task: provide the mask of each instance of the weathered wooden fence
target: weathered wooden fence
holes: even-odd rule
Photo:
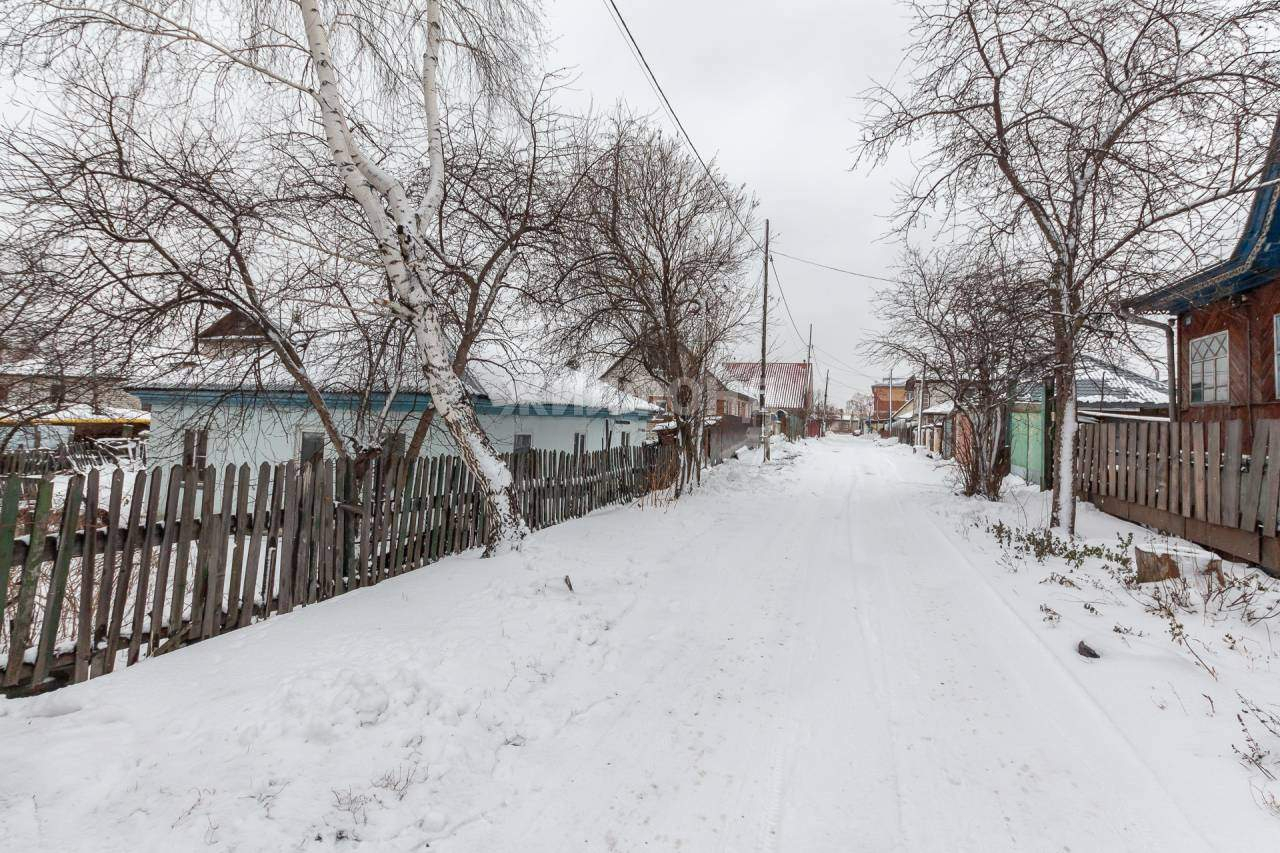
[[[25,448],[0,452],[0,476],[12,475],[37,476],[65,471],[83,470],[116,462],[121,454],[99,443],[86,441],[50,448]]]
[[[486,505],[473,477],[457,457],[391,458],[359,468],[351,460],[236,467],[151,469],[126,477],[118,468],[104,484],[96,471],[70,477],[58,508],[52,479],[39,480],[34,499],[24,499],[23,478],[12,476],[0,483],[0,591],[7,591],[0,635],[0,685],[9,693],[34,691],[80,681],[255,621],[386,579],[484,542],[486,531]],[[646,493],[674,473],[675,461],[671,448],[642,447],[576,455],[532,450],[507,456],[522,515],[535,530]]]
[[[1250,448],[1243,447],[1244,425],[1242,421],[1174,423],[1135,420],[1121,423],[1081,424],[1077,447],[1079,469],[1078,491],[1106,512],[1173,533],[1275,571],[1280,569],[1280,542],[1277,538],[1277,521],[1280,508],[1280,420],[1257,420]]]

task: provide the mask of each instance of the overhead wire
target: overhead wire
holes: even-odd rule
[[[628,23],[615,0],[602,0],[616,27],[627,43],[633,57],[641,67],[647,81],[661,102],[672,121],[735,219],[757,250],[763,252],[763,245],[740,215],[725,193],[721,183],[712,172],[708,163],[695,144],[659,81]],[[792,328],[799,340],[807,346],[805,336],[801,333],[788,302],[773,255],[777,255],[848,275],[892,283],[896,280],[857,272],[788,254],[769,250],[767,262],[774,274],[781,302]]]

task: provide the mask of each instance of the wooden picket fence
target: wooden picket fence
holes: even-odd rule
[[[485,542],[487,508],[474,478],[457,456],[405,459],[392,457],[359,467],[350,460],[251,466],[153,468],[127,477],[117,468],[103,484],[96,470],[69,478],[60,508],[54,506],[54,481],[39,480],[33,501],[23,496],[30,481],[14,475],[0,483],[0,592],[7,591],[0,635],[0,684],[11,696],[75,683],[279,613],[367,586]],[[673,448],[638,447],[576,455],[536,450],[507,455],[521,512],[534,530],[584,515],[599,507],[640,497],[673,478],[676,466]]]
[[[67,471],[82,470],[114,463],[128,453],[122,453],[100,442],[80,441],[74,443],[50,448],[26,448],[0,452],[0,476],[16,475],[25,476],[37,476]]]
[[[1280,547],[1277,543],[1277,521],[1280,510],[1280,420],[1257,420],[1249,454],[1243,446],[1244,421],[1174,423],[1136,420],[1120,423],[1081,424],[1077,444],[1079,493],[1108,512],[1175,533],[1205,545],[1266,566],[1275,561],[1280,568]]]

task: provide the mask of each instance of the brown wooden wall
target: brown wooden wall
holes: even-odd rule
[[[1252,441],[1254,424],[1261,419],[1280,418],[1280,408],[1274,376],[1273,316],[1280,312],[1280,277],[1272,282],[1238,296],[1225,299],[1180,315],[1178,319],[1178,357],[1180,410],[1183,420],[1201,422],[1241,420],[1244,424],[1246,442]],[[1228,331],[1230,375],[1229,386],[1230,402],[1223,404],[1190,404],[1189,350],[1192,339],[1223,330]]]

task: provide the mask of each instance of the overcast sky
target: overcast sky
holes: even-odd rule
[[[895,182],[909,174],[907,158],[868,175],[866,168],[851,171],[861,105],[857,98],[873,80],[888,81],[898,67],[909,24],[906,5],[896,0],[794,0],[785,4],[747,0],[729,3],[706,0],[615,0],[691,137],[705,157],[714,156],[732,180],[746,183],[760,200],[760,216],[771,219],[772,249],[871,274],[889,275],[898,249],[885,239]],[[812,322],[819,382],[830,368],[832,403],[843,402],[852,390],[866,390],[883,366],[868,364],[856,347],[874,323],[869,302],[877,283],[815,268],[774,255],[782,286],[801,334]],[[660,103],[611,18],[605,0],[547,0],[547,22],[554,45],[552,63],[576,68],[578,96],[606,109],[619,99],[661,118]],[[803,360],[805,347],[780,309],[770,331],[780,342],[777,359]]]

